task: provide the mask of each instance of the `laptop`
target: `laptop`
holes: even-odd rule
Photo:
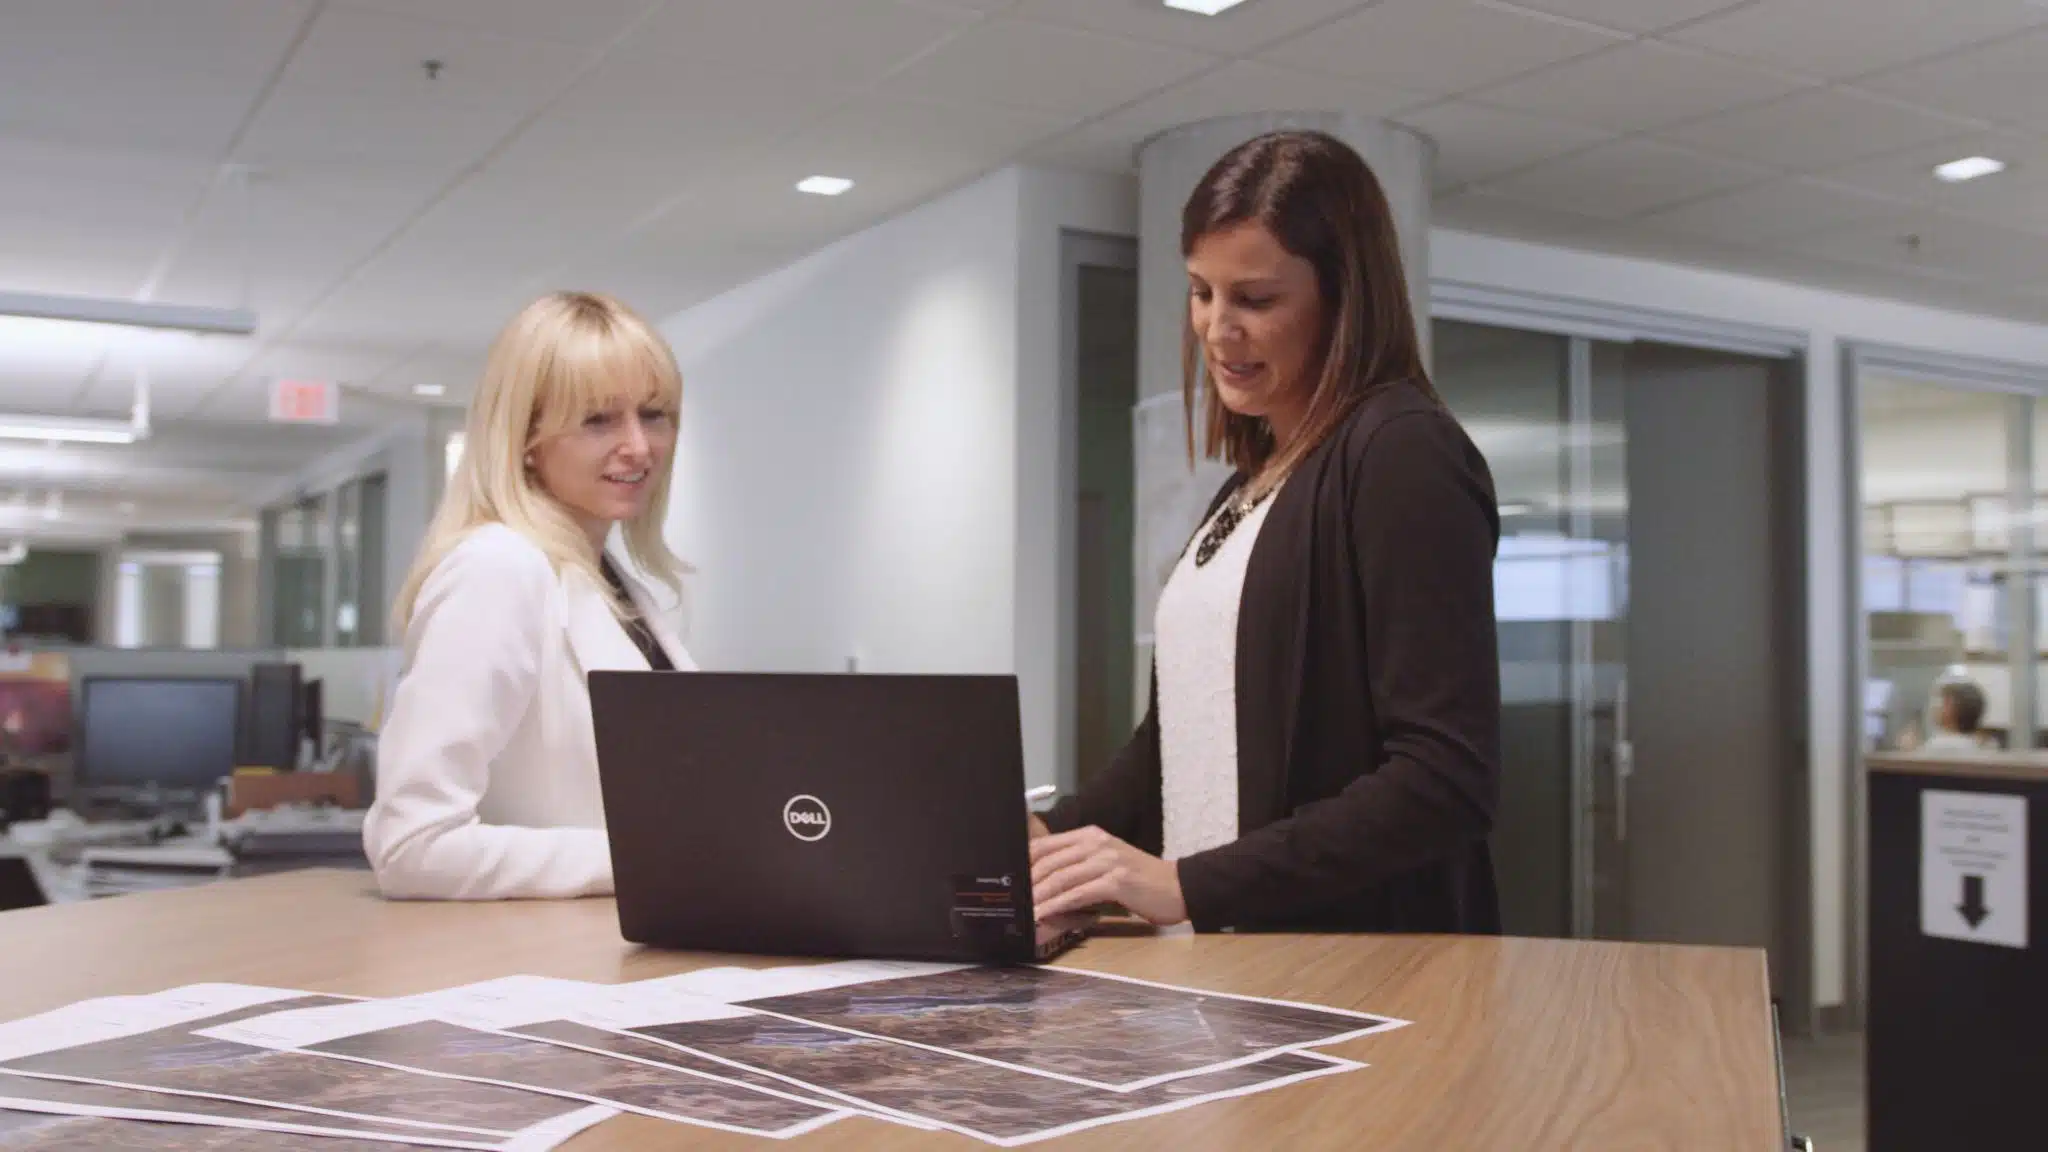
[[[1080,939],[1081,931],[1040,929],[1033,914],[1017,682],[1014,676],[599,671],[589,674],[589,691],[621,932],[628,941],[657,947],[755,954],[880,958],[1005,964],[1045,962]]]

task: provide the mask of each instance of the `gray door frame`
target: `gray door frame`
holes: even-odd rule
[[[1845,581],[1843,592],[1844,627],[1851,641],[1845,705],[1845,747],[1851,750],[1851,766],[1844,779],[1846,901],[1843,908],[1847,950],[1842,1018],[1829,1023],[1842,1028],[1860,1028],[1867,1017],[1868,934],[1867,881],[1868,860],[1866,767],[1862,693],[1871,665],[1862,589],[1863,517],[1862,375],[1866,371],[1894,373],[1945,388],[2010,395],[2021,399],[2020,419],[2008,438],[2007,472],[2030,482],[2014,485],[2009,495],[2009,513],[2028,512],[2033,496],[2035,401],[2048,397],[2048,366],[1965,356],[1878,342],[1845,339],[1839,342],[1839,408],[1842,418]],[[2035,674],[2037,659],[2014,661],[2011,697],[2016,707],[2024,699],[2031,708],[2042,685]],[[2017,519],[2009,530],[2014,554],[2023,561],[2032,561],[2035,549],[2030,523]],[[2016,629],[2029,636],[2036,631],[2033,596],[2017,593],[2012,604]]]
[[[1138,271],[1138,242],[1132,237],[1063,229],[1060,234],[1059,311],[1059,419],[1056,504],[1055,567],[1058,611],[1055,662],[1056,755],[1054,780],[1062,794],[1073,794],[1080,778],[1075,749],[1078,726],[1078,697],[1075,669],[1078,647],[1079,590],[1076,576],[1080,533],[1078,470],[1080,446],[1079,314],[1081,268],[1102,267]]]

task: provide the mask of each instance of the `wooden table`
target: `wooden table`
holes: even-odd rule
[[[1787,1145],[1764,957],[1761,951],[1495,938],[1316,936],[1154,936],[1136,933],[1093,938],[1059,963],[1212,990],[1313,1002],[1413,1020],[1410,1026],[1327,1049],[1371,1065],[1368,1069],[1080,1133],[1051,1146],[1082,1148],[1408,1149],[1783,1150]],[[190,982],[221,981],[373,996],[409,994],[518,972],[617,983],[734,961],[733,957],[656,952],[623,942],[610,900],[472,905],[383,902],[363,874],[317,871],[224,882],[202,888],[0,914],[0,1018],[12,1019],[93,996],[154,991]],[[767,1142],[625,1115],[572,1140],[568,1151],[769,1146]],[[971,1149],[976,1141],[853,1118],[792,1142],[803,1149]]]

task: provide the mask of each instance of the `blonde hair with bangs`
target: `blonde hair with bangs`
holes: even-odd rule
[[[623,405],[656,407],[674,417],[680,409],[682,379],[670,347],[642,317],[617,300],[592,292],[555,292],[530,303],[501,331],[492,345],[466,420],[462,453],[393,610],[396,632],[404,633],[427,577],[471,531],[494,522],[511,528],[542,549],[558,573],[577,569],[605,588],[599,554],[568,511],[541,488],[525,465],[526,454],[538,445],[577,428],[588,415]],[[688,570],[662,538],[672,470],[656,468],[646,508],[620,528],[633,564],[676,594]],[[630,611],[613,597],[615,612]]]

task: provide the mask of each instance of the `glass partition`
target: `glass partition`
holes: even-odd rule
[[[276,518],[276,554],[273,561],[272,643],[282,647],[321,647],[325,645],[325,609],[331,545],[327,496],[313,496],[279,511]]]
[[[2035,484],[2024,465],[2032,406],[2029,398],[1867,371],[1859,379],[1858,405],[1862,506],[1861,600],[1868,661],[1863,695],[1865,747],[1874,750],[2035,746],[2038,724],[2028,720],[2036,714],[2028,522]]]

